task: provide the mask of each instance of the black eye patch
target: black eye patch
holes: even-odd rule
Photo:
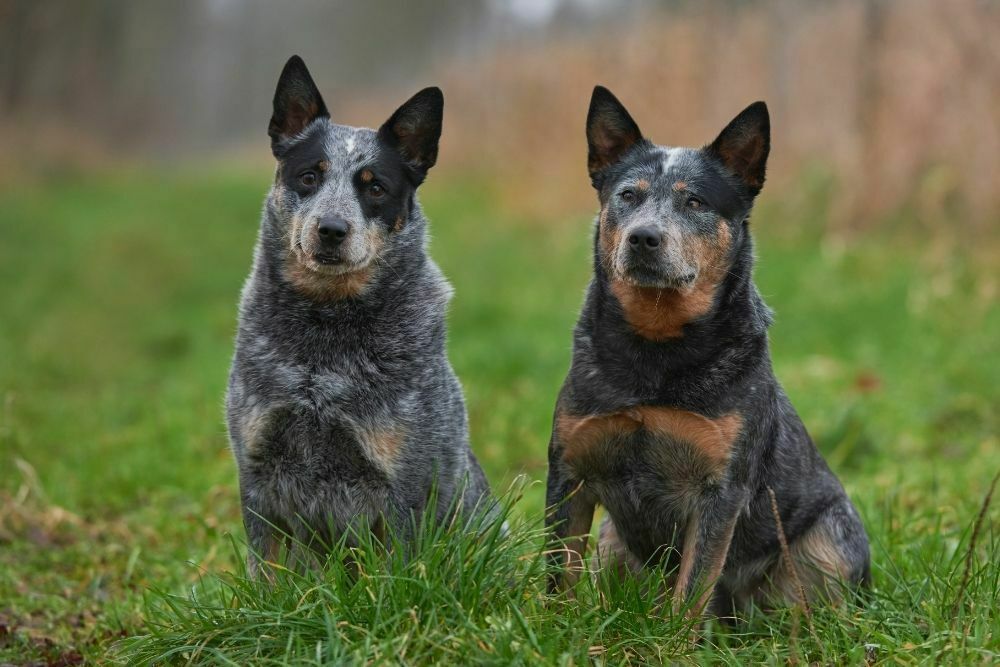
[[[636,194],[638,200],[651,194],[649,190],[635,187],[640,181],[653,182],[661,157],[655,148],[642,146],[634,149],[626,155],[624,159],[608,168],[602,177],[603,185],[601,192],[601,201],[607,201],[612,197],[616,197],[626,186]]]
[[[669,178],[675,187],[682,203],[686,203],[689,197],[694,197],[703,202],[702,210],[709,208],[728,220],[740,221],[752,204],[752,198],[745,195],[701,153],[697,153],[685,161],[681,168],[670,173]],[[677,187],[678,182],[683,187]]]
[[[308,193],[311,189],[303,184],[300,177],[303,172],[312,171],[317,175],[317,184],[323,181],[325,168],[328,164],[325,149],[325,132],[318,128],[305,138],[288,149],[282,157],[279,168],[280,179],[286,188],[302,194]]]
[[[415,188],[407,177],[406,168],[397,152],[381,148],[376,155],[374,160],[359,167],[352,178],[353,183],[364,215],[368,218],[380,218],[389,229],[399,227],[409,214],[409,205]]]

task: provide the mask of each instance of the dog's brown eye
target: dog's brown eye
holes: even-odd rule
[[[317,174],[312,171],[307,171],[300,174],[299,178],[301,184],[307,187],[311,187],[315,185],[317,181]]]
[[[635,192],[631,190],[626,190],[621,192],[619,196],[625,203],[631,204],[635,202],[636,198]]]
[[[699,209],[703,207],[704,203],[696,197],[690,197],[687,201],[687,207],[694,209]]]
[[[377,183],[373,183],[370,187],[369,191],[372,196],[378,198],[384,195],[385,191],[381,185]]]

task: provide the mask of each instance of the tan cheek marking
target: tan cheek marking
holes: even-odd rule
[[[314,271],[306,265],[301,252],[295,246],[298,235],[297,227],[300,223],[293,219],[292,251],[286,256],[285,267],[285,277],[301,294],[318,302],[327,302],[352,297],[356,297],[363,293],[370,283],[375,271],[371,264],[356,271],[334,275]],[[367,243],[374,255],[380,252],[385,243],[384,234],[369,230]]]
[[[716,238],[712,240],[700,238],[691,241],[693,251],[696,255],[701,269],[698,279],[692,287],[682,290],[635,286],[621,280],[612,280],[610,288],[622,307],[625,319],[639,335],[650,340],[659,341],[683,336],[683,326],[708,313],[713,304],[717,288],[727,272],[726,259],[731,242],[731,233],[725,220],[720,219],[717,227]]]
[[[394,223],[393,229],[395,232],[399,232],[403,229],[404,221],[402,216],[397,216]]]

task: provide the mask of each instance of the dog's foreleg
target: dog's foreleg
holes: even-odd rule
[[[553,567],[549,582],[550,593],[561,589],[572,590],[586,568],[584,557],[595,509],[595,502],[592,496],[584,487],[582,482],[573,478],[560,461],[550,461],[547,488],[547,510],[545,520],[549,535],[548,558]]]
[[[682,547],[681,562],[674,590],[674,611],[679,612],[685,605],[690,603],[688,614],[701,615],[711,600],[717,582],[724,568],[735,528],[746,493],[729,491],[708,496],[701,499],[688,522]]]
[[[261,561],[268,562],[274,562],[279,559],[282,536],[280,531],[270,524],[262,517],[244,504],[243,509],[243,518],[248,541],[247,564],[247,574],[252,579],[257,579],[261,574],[270,581],[273,577],[270,568],[262,567]]]

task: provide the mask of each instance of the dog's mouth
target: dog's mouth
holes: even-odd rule
[[[331,253],[317,253],[312,255],[312,260],[318,264],[325,266],[332,266],[344,263],[344,260],[339,253],[335,254]]]
[[[682,290],[686,290],[692,288],[697,279],[697,272],[693,270],[677,271],[669,271],[656,264],[643,262],[632,264],[624,269],[622,277],[626,282],[637,287]]]
[[[298,262],[306,268],[313,272],[331,275],[345,274],[363,270],[369,266],[370,257],[359,262],[350,260],[340,252],[306,252],[299,243],[295,249],[295,255]]]

